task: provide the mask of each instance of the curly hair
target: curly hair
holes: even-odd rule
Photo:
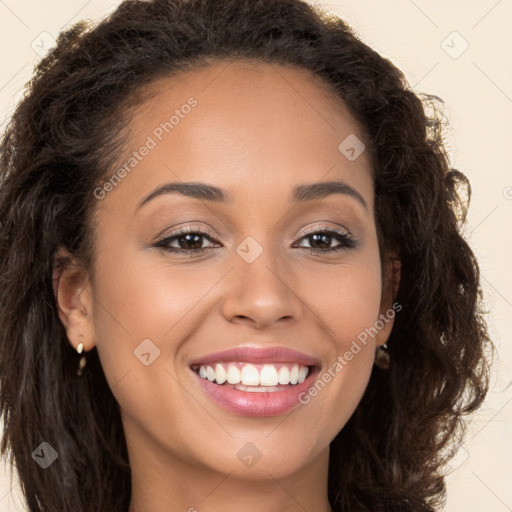
[[[82,21],[60,33],[56,46],[39,64],[2,137],[0,161],[0,406],[5,428],[0,449],[15,467],[30,511],[127,511],[131,493],[130,468],[119,408],[105,377],[95,348],[89,354],[88,371],[80,378],[75,377],[77,360],[58,315],[53,286],[54,272],[69,262],[54,258],[62,245],[94,271],[94,186],[110,173],[123,144],[126,122],[143,100],[146,87],[154,81],[211,63],[244,59],[303,68],[329,85],[362,125],[372,158],[375,199],[375,218],[383,261],[394,253],[401,263],[401,278],[396,300],[402,307],[387,343],[391,362],[388,370],[374,366],[366,392],[349,420],[330,445],[328,497],[334,512],[373,511],[413,512],[432,511],[444,504],[446,493],[444,467],[465,433],[465,415],[479,408],[489,388],[491,341],[485,324],[478,263],[462,232],[471,191],[467,177],[450,166],[443,139],[443,124],[437,97],[414,94],[400,70],[364,43],[344,21],[317,6],[298,0],[124,0],[112,14],[97,24]],[[31,453],[43,441],[48,441],[58,453],[58,460],[44,471],[34,462]]]

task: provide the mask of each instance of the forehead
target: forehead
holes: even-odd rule
[[[291,186],[323,180],[346,179],[367,193],[372,190],[370,163],[366,151],[352,162],[340,149],[340,144],[352,136],[364,141],[362,129],[341,99],[321,80],[306,70],[297,67],[247,61],[220,61],[196,69],[158,80],[143,91],[146,99],[128,121],[126,151],[118,165],[126,162],[133,151],[151,141],[152,148],[137,165],[122,187],[131,191],[132,195],[143,196],[144,192],[164,182],[177,181],[198,181],[218,184],[224,188],[249,191],[254,195],[259,190],[268,196],[285,189],[290,196]]]
[[[147,121],[156,120],[179,108],[187,98],[193,96],[199,104],[200,117],[205,118],[207,114],[215,114],[215,121],[220,124],[227,120],[242,120],[249,126],[254,127],[258,125],[270,131],[278,128],[280,124],[300,116],[302,120],[297,127],[306,134],[320,130],[335,132],[348,129],[364,138],[363,128],[353,116],[344,102],[331,85],[309,71],[300,67],[245,60],[216,61],[191,70],[157,80],[148,86],[143,92],[147,99],[143,104],[140,111],[142,115],[136,117],[131,124],[135,128],[147,127]]]

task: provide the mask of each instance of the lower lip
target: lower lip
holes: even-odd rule
[[[226,385],[218,385],[206,379],[201,378],[197,373],[191,370],[199,381],[201,386],[214,401],[223,408],[233,413],[245,416],[276,416],[285,413],[289,411],[298,405],[302,405],[299,400],[307,391],[311,385],[313,378],[320,370],[316,367],[311,369],[306,379],[300,384],[283,386],[283,390],[270,392],[250,392],[242,391]]]

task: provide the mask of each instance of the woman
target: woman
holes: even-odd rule
[[[409,89],[401,72],[359,40],[342,20],[298,0],[249,1],[157,0],[123,2],[110,17],[93,27],[81,22],[60,35],[55,49],[41,63],[2,140],[0,201],[1,241],[0,333],[1,403],[5,428],[1,451],[11,452],[30,511],[229,511],[234,510],[433,511],[442,504],[445,491],[443,467],[464,431],[463,415],[480,406],[488,389],[487,349],[491,347],[481,310],[478,263],[459,231],[467,209],[457,187],[470,185],[462,174],[450,167],[442,142],[440,118],[424,109],[434,98],[419,98]]]

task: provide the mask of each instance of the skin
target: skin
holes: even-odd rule
[[[129,512],[161,512],[171,510],[210,512],[249,510],[256,512],[304,510],[319,512],[330,511],[327,495],[329,444],[352,415],[368,384],[377,346],[386,342],[394,321],[389,321],[309,404],[297,406],[288,414],[262,418],[244,417],[222,409],[204,393],[189,366],[191,359],[240,345],[289,347],[317,357],[325,370],[350,348],[352,341],[391,307],[390,265],[384,265],[384,284],[374,218],[374,193],[368,152],[351,162],[337,148],[350,133],[364,139],[359,126],[340,100],[310,73],[293,67],[243,62],[219,62],[175,77],[158,80],[148,90],[153,95],[132,115],[126,137],[126,153],[119,158],[120,165],[146,141],[156,127],[192,96],[199,102],[96,207],[96,262],[94,278],[77,262],[62,274],[57,286],[59,313],[73,348],[83,341],[86,352],[96,347],[109,384],[120,406],[132,470],[132,497]],[[203,182],[226,189],[234,201],[223,204],[172,194],[160,195],[137,210],[137,204],[158,186],[174,181]],[[212,232],[214,240],[204,236],[194,247],[213,247],[209,251],[195,256],[172,253],[151,246],[160,238],[186,226]],[[361,195],[367,207],[348,194],[334,194],[321,199],[294,204],[290,194],[295,185],[342,179]],[[311,254],[306,247],[334,247],[341,243],[337,237],[328,235],[324,246],[303,235],[308,231],[335,227],[357,239],[357,246],[335,252]],[[161,354],[147,367],[134,356],[134,350],[149,337]],[[264,251],[253,263],[247,263],[235,250],[250,235]],[[250,468],[241,463],[236,453],[249,442],[258,448],[262,458]],[[173,247],[191,248],[183,239]]]

